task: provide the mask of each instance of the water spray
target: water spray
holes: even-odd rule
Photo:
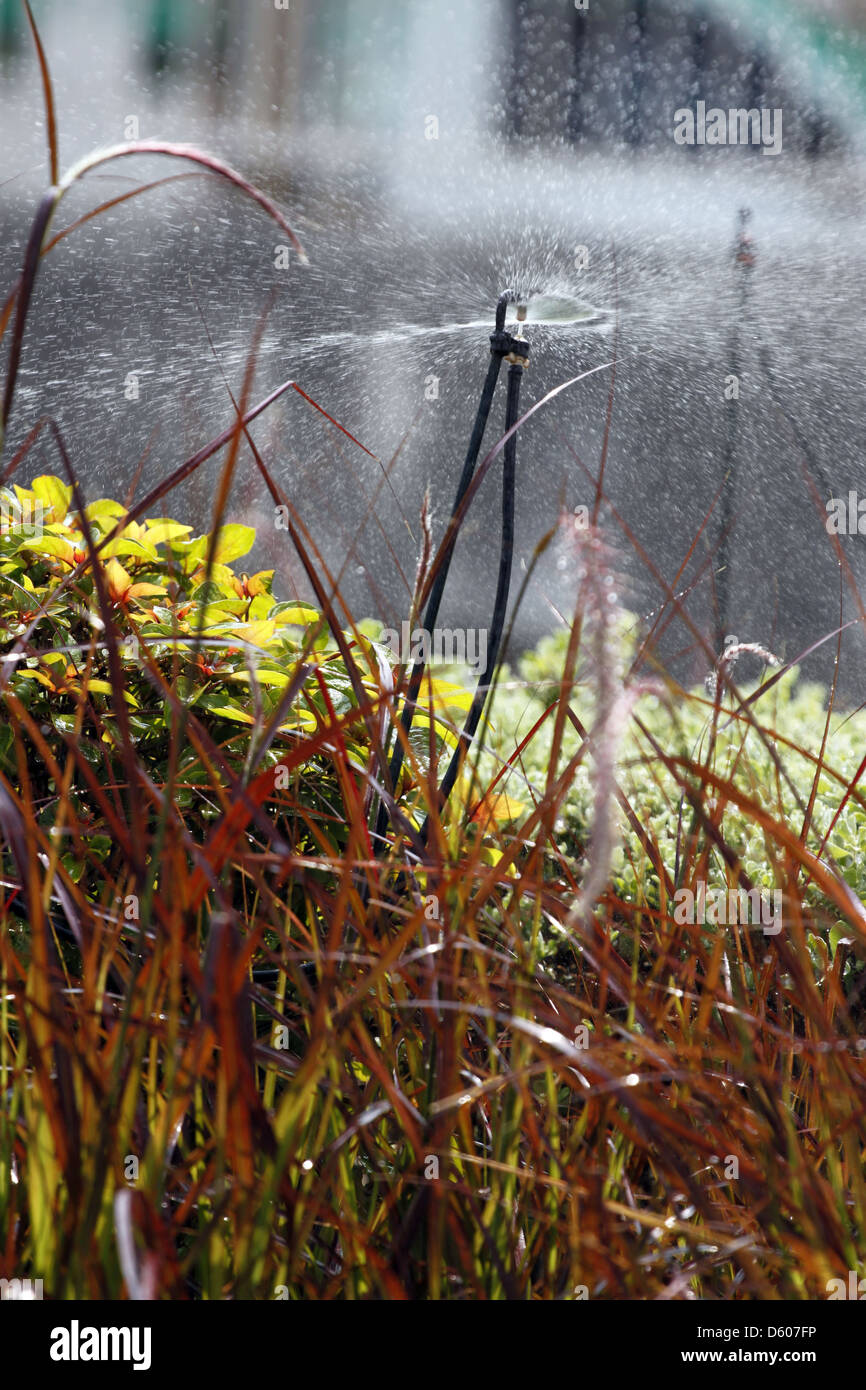
[[[564,298],[517,296],[510,290],[501,294],[497,303],[494,332],[490,337],[490,360],[446,535],[450,537],[432,586],[424,616],[424,630],[434,631],[462,517],[462,507],[473,479],[502,363],[508,361],[505,433],[512,429],[519,417],[520,384],[529,359],[530,342],[523,336],[523,326],[534,309],[544,316],[555,311],[565,314],[584,308]],[[506,442],[504,453],[500,563],[485,669],[480,676],[473,702],[458,744],[439,791],[440,808],[446,803],[457,777],[463,756],[475,733],[484,708],[501,641],[508,599],[513,554],[516,469],[516,431]],[[406,740],[411,730],[425,668],[423,658],[414,663],[400,722]],[[404,738],[398,733],[390,764],[390,783],[395,793],[404,759]],[[376,827],[377,840],[383,838],[389,813],[383,801],[379,808]],[[518,328],[514,335],[505,327],[508,310],[513,306]],[[421,829],[422,841],[427,838],[429,815]]]

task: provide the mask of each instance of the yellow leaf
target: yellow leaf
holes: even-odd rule
[[[58,477],[51,475],[42,475],[33,479],[33,493],[45,510],[44,521],[63,522],[68,512],[72,494],[71,486],[64,484]]]
[[[322,616],[318,610],[309,605],[300,604],[281,607],[277,605],[277,611],[273,614],[274,621],[280,625],[306,626],[321,622]]]
[[[117,601],[123,601],[127,596],[133,584],[132,578],[117,560],[111,558],[105,566],[105,574],[111,597]]]
[[[280,733],[297,733],[299,727],[306,729],[315,730],[319,729],[319,722],[313,714],[307,710],[295,710],[295,723],[287,723],[280,726]]]
[[[17,678],[23,678],[34,679],[44,686],[52,690],[56,688],[52,680],[42,672],[31,669],[19,669],[15,674]]]
[[[59,536],[46,534],[38,538],[26,539],[17,547],[18,552],[26,551],[41,555],[45,555],[63,560],[71,566],[76,564],[76,550],[69,541]]]
[[[241,577],[233,576],[233,587],[240,598],[254,598],[268,593],[268,580],[273,578],[274,570],[259,572],[252,576],[242,572]]]
[[[255,528],[234,523],[227,523],[221,527],[217,541],[214,558],[217,563],[228,564],[246,554],[252,547],[256,538]]]
[[[525,811],[525,806],[504,793],[494,795],[486,795],[482,800],[471,818],[477,823],[485,824],[491,821],[504,822],[516,820]]]
[[[137,598],[147,596],[155,596],[164,595],[167,591],[165,587],[145,582],[133,584],[128,591],[128,598]]]
[[[208,574],[206,565],[200,565],[191,577],[192,586],[198,586],[207,580],[218,587],[228,596],[236,593],[237,578],[229,566],[214,561]]]
[[[191,533],[192,527],[168,520],[148,522],[147,539],[151,545],[158,545],[167,541],[182,540]]]
[[[101,530],[106,531],[111,529],[118,518],[126,514],[126,508],[119,502],[109,499],[100,499],[86,506],[85,514],[90,522],[98,524]]]
[[[230,706],[219,707],[210,707],[208,712],[225,718],[249,725],[254,723],[253,718],[245,712]]]
[[[266,648],[273,639],[276,629],[276,623],[269,619],[236,626],[229,629],[230,635],[235,636],[251,645]]]
[[[265,686],[285,687],[289,684],[290,676],[285,672],[268,669],[260,669],[255,671],[255,681]],[[241,671],[229,674],[226,679],[248,682],[252,681],[249,671]]]
[[[428,671],[425,675],[425,679],[422,687],[424,703],[429,706],[431,688],[433,699],[434,707],[438,709],[447,709],[468,710],[471,705],[473,698],[472,692],[468,690],[463,686],[437,678],[431,677]]]
[[[125,531],[122,535],[102,546],[100,554],[103,559],[120,556],[128,556],[134,558],[139,558],[143,557],[155,562],[160,558],[154,547],[144,540],[128,536]]]
[[[87,692],[94,691],[110,695],[114,694],[112,684],[106,680],[94,678],[87,681],[86,686]],[[124,690],[124,696],[126,700],[132,707],[139,708],[139,703],[135,697],[129,691]]]

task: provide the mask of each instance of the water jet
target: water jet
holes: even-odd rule
[[[533,290],[522,297],[514,297],[507,307],[512,310],[518,323],[545,325],[584,323],[595,323],[604,319],[604,313],[574,296],[563,294],[547,294],[540,290]],[[506,322],[510,317],[510,312],[506,313]]]

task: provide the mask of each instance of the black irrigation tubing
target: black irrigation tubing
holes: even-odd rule
[[[440,811],[448,800],[481,718],[490,688],[491,677],[496,667],[503,631],[510,587],[514,544],[514,530],[517,432],[513,429],[519,418],[520,390],[526,359],[517,359],[510,362],[507,385],[506,432],[512,431],[505,445],[502,500],[502,532],[498,581],[485,668],[479,679],[474,697],[463,729],[438,793]],[[420,830],[420,839],[426,843],[429,833],[430,815],[428,814]]]
[[[436,574],[424,614],[424,631],[431,632],[436,624],[459,530],[462,505],[473,479],[503,359],[513,351],[516,340],[504,330],[506,308],[512,297],[512,291],[504,291],[497,303],[494,332],[490,338],[490,360],[449,523],[449,531],[453,532]],[[400,721],[402,732],[397,731],[390,766],[390,784],[396,790],[405,755],[405,747],[412,725],[425,669],[424,659],[417,659],[413,666]],[[374,836],[376,843],[383,844],[389,818],[389,809],[384,801],[380,801]]]

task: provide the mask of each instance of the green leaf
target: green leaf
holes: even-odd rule
[[[72,564],[72,557],[73,547],[69,541],[57,536],[46,534],[40,537],[32,537],[21,542],[17,549],[17,553],[24,551],[42,555],[64,558]]]
[[[207,553],[208,543],[208,536],[200,536],[190,541],[182,540],[169,542],[173,552],[182,565],[185,572],[191,572],[203,561]]]
[[[154,547],[136,539],[121,536],[103,547],[100,553],[102,559],[120,556],[144,557],[156,563],[159,559],[158,554]]]
[[[235,523],[229,523],[222,527],[219,533],[214,557],[215,563],[228,564],[249,552],[255,542],[256,534],[254,528]]]
[[[100,499],[85,507],[85,514],[91,523],[96,523],[104,533],[112,529],[117,519],[125,515],[127,509],[120,503],[111,499]]]
[[[32,489],[34,495],[46,510],[46,518],[61,522],[65,519],[69,508],[72,496],[72,487],[63,483],[61,479],[53,475],[40,475],[33,480]]]
[[[102,679],[92,678],[86,682],[86,687],[89,692],[93,691],[106,694],[110,696],[113,695],[113,688],[110,682]],[[139,702],[129,690],[123,690],[124,697],[128,704],[135,708],[139,708]]]
[[[233,626],[230,630],[230,634],[252,645],[262,648],[267,648],[272,641],[275,631],[275,625],[270,619]]]
[[[255,671],[255,678],[256,683],[266,686],[286,687],[291,681],[293,674],[282,671],[262,668]],[[225,679],[251,683],[253,678],[248,671],[240,671],[229,674]]]
[[[147,522],[148,532],[147,539],[153,545],[158,545],[165,542],[172,542],[185,539],[192,531],[192,527],[169,520],[156,520]]]
[[[226,597],[225,590],[213,576],[210,580],[200,583],[193,588],[191,595],[192,600],[198,603],[222,603]]]
[[[204,697],[200,703],[210,713],[237,722],[247,725],[253,725],[254,719],[242,709],[226,703],[213,702],[214,697]]]
[[[270,611],[269,616],[281,625],[308,626],[322,621],[321,613],[310,605],[294,602],[282,601],[273,605]]]

